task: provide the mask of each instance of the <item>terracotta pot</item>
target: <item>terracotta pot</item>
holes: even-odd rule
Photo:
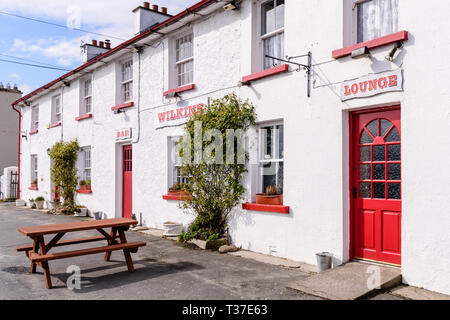
[[[272,205],[283,205],[283,195],[278,195],[268,196],[265,194],[257,194],[256,197],[256,202],[257,204]]]

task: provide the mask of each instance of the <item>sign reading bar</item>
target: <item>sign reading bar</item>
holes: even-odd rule
[[[173,106],[156,112],[156,128],[161,128],[169,126],[176,126],[185,124],[189,119],[191,117],[198,112],[200,112],[207,107],[202,103],[198,104],[184,107],[175,107]]]
[[[343,82],[341,88],[341,100],[345,101],[356,98],[361,98],[374,96],[382,93],[403,91],[403,77],[402,70],[398,68],[398,70],[376,74],[372,74],[361,78]]]
[[[129,128],[125,129],[117,130],[115,135],[116,141],[130,140],[132,137],[132,128]]]

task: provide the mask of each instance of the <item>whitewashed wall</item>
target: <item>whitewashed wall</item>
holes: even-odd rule
[[[306,98],[306,73],[292,71],[255,82],[249,87],[237,87],[238,81],[253,70],[252,44],[253,12],[250,1],[244,1],[242,11],[217,13],[193,24],[196,90],[184,93],[178,106],[193,105],[233,92],[251,100],[257,108],[259,122],[283,120],[285,127],[285,147],[284,202],[292,208],[289,215],[238,210],[230,224],[232,237],[237,245],[250,250],[315,264],[315,253],[323,251],[333,252],[335,266],[349,260],[349,112],[361,109],[402,104],[403,197],[402,228],[402,271],[405,283],[450,294],[450,274],[446,269],[450,260],[450,217],[446,208],[450,206],[449,187],[450,171],[445,169],[450,161],[447,138],[450,116],[448,108],[449,92],[444,80],[449,70],[446,60],[450,44],[444,40],[442,31],[450,27],[444,15],[450,8],[450,3],[435,0],[428,2],[424,9],[423,2],[400,0],[399,29],[410,31],[410,37],[395,64],[384,60],[392,45],[372,50],[373,59],[353,60],[349,57],[336,60],[331,58],[331,51],[343,47],[345,31],[343,25],[343,2],[339,0],[291,1],[287,2],[286,18],[285,53],[291,56],[313,52],[314,71],[312,97]],[[45,130],[45,123],[50,123],[50,94],[38,100],[41,114],[40,133],[23,141],[22,176],[23,200],[40,195],[50,197],[49,160],[45,150],[59,140],[64,129],[64,140],[78,138],[81,146],[92,145],[92,195],[78,195],[77,200],[93,211],[104,211],[109,218],[121,216],[121,146],[114,141],[114,130],[133,127],[134,174],[133,179],[133,211],[138,217],[141,212],[146,226],[160,228],[166,220],[189,224],[194,217],[182,213],[175,202],[161,199],[171,185],[168,179],[168,138],[182,134],[182,127],[155,129],[155,116],[165,107],[178,105],[163,97],[163,91],[170,89],[168,76],[169,44],[167,39],[151,48],[147,47],[141,57],[140,110],[140,129],[138,119],[138,56],[134,54],[134,99],[136,106],[117,116],[111,110],[116,100],[116,77],[114,63],[94,71],[94,118],[80,122],[73,121],[78,114],[79,90],[77,80],[64,90],[64,127]],[[340,82],[373,73],[400,68],[404,68],[405,84],[403,93],[390,93],[342,103],[339,97]],[[29,191],[29,156],[34,153],[39,155],[39,191]],[[247,197],[250,202],[256,186],[251,183],[256,168],[250,168],[249,177],[245,182],[249,190]],[[27,106],[24,110],[24,125],[29,127],[30,113]]]

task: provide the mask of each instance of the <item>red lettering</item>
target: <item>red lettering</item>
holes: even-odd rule
[[[174,110],[172,110],[170,111],[171,117],[170,115],[170,120],[172,120],[176,119],[175,113]]]
[[[191,106],[187,107],[189,108],[189,116],[193,116],[196,112],[196,111],[195,107]]]
[[[177,109],[177,119],[183,118],[183,109],[181,108],[182,109]]]
[[[397,75],[391,75],[393,76],[389,76],[389,87],[392,87],[397,86],[398,82],[397,84]]]
[[[197,107],[197,112],[202,112],[204,108],[204,105],[202,104],[198,104]]]
[[[369,82],[369,91],[376,90],[377,88],[377,81],[375,78],[375,80],[371,80],[367,81]]]
[[[378,81],[378,85],[380,89],[383,89],[387,87],[387,80],[384,76],[382,79],[381,77]]]
[[[346,86],[344,87],[345,91],[345,95],[348,96],[352,93],[351,92],[349,89],[349,86]]]
[[[166,112],[162,112],[164,113],[160,113],[158,114],[159,120],[159,122],[165,122],[166,116]]]
[[[365,92],[367,89],[367,84],[368,84],[366,80],[365,82],[361,82],[359,85],[360,90],[361,92]]]
[[[354,84],[351,86],[351,90],[353,94],[357,94],[359,89],[358,88],[358,84]]]

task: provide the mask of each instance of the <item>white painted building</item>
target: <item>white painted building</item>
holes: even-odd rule
[[[450,261],[449,170],[450,155],[446,134],[450,120],[450,95],[445,80],[449,70],[446,60],[450,47],[444,31],[449,29],[450,23],[445,16],[450,6],[446,1],[390,0],[355,1],[351,0],[242,1],[236,10],[223,10],[224,2],[203,0],[188,10],[173,17],[142,7],[135,9],[137,36],[89,61],[81,67],[21,99],[22,129],[31,133],[21,143],[21,197],[26,200],[41,195],[51,201],[50,161],[46,151],[57,141],[77,138],[82,148],[79,169],[81,179],[92,181],[91,190],[78,194],[77,201],[93,211],[104,211],[108,218],[142,214],[144,225],[159,229],[166,220],[189,224],[193,218],[182,213],[167,190],[180,178],[170,157],[176,138],[183,134],[182,118],[217,97],[233,92],[254,102],[258,116],[258,133],[267,128],[280,129],[269,149],[265,139],[257,139],[250,149],[252,163],[245,181],[247,188],[247,203],[237,210],[230,226],[233,242],[245,249],[315,264],[315,254],[324,251],[333,253],[335,266],[357,257],[401,266],[404,283],[450,294],[450,274],[447,269]],[[270,184],[277,184],[283,192],[284,206],[255,206],[255,196]],[[312,62],[309,91],[307,70],[296,71],[299,63],[308,66],[308,51]],[[272,176],[261,176],[261,166],[273,164],[277,170]],[[264,54],[280,57],[290,62],[264,59]],[[146,20],[159,25],[145,25]],[[87,50],[100,47],[91,45]]]

